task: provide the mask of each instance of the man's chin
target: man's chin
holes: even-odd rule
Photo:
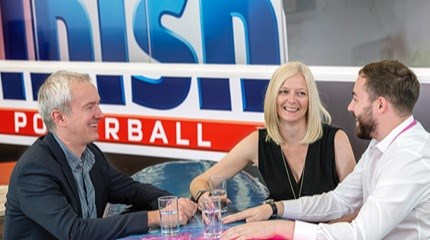
[[[366,136],[359,136],[357,135],[358,138],[362,140],[371,140],[371,138]]]
[[[365,134],[361,131],[357,130],[356,132],[356,136],[360,139],[365,140],[371,140],[371,138],[369,134]]]
[[[91,139],[91,142],[95,142],[95,141],[99,140],[99,134],[97,133],[98,134],[94,134]]]

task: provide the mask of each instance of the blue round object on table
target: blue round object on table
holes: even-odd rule
[[[162,163],[147,167],[132,175],[133,179],[139,182],[152,184],[177,196],[190,198],[189,186],[192,179],[205,171],[217,162],[204,160],[181,160]],[[232,178],[227,181],[227,194],[232,203],[228,205],[228,211],[238,211],[261,204],[269,195],[268,188],[255,177],[245,171],[241,171]],[[130,206],[119,204],[108,204],[105,212],[105,216],[112,216],[123,212]]]

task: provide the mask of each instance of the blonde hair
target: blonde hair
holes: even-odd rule
[[[281,120],[277,111],[277,100],[279,93],[281,87],[285,81],[287,79],[298,73],[302,74],[306,82],[308,90],[309,104],[306,116],[306,121],[307,121],[305,134],[303,139],[299,142],[309,144],[314,142],[322,137],[323,131],[322,124],[331,124],[331,117],[327,110],[324,107],[321,102],[315,80],[308,66],[300,62],[289,62],[278,67],[272,76],[267,88],[264,103],[264,117],[268,134],[266,138],[266,141],[272,140],[279,145],[285,141],[282,136],[281,131]]]

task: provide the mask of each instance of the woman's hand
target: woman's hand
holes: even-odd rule
[[[270,218],[272,214],[272,209],[270,205],[268,204],[263,204],[261,205],[256,207],[250,208],[240,212],[226,216],[223,220],[223,223],[226,224],[242,220],[244,220],[249,223],[249,222],[253,222],[257,221],[266,220]]]

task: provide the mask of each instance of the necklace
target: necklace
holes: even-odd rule
[[[281,153],[285,169],[289,182],[290,187],[294,197],[294,199],[300,198],[301,196],[302,189],[304,180],[304,176],[306,163],[306,156],[305,158],[305,162],[303,166],[302,174],[300,180],[301,181],[298,195],[296,198],[296,194],[293,187],[290,175],[286,164],[286,160],[285,155],[281,147],[280,149]]]

